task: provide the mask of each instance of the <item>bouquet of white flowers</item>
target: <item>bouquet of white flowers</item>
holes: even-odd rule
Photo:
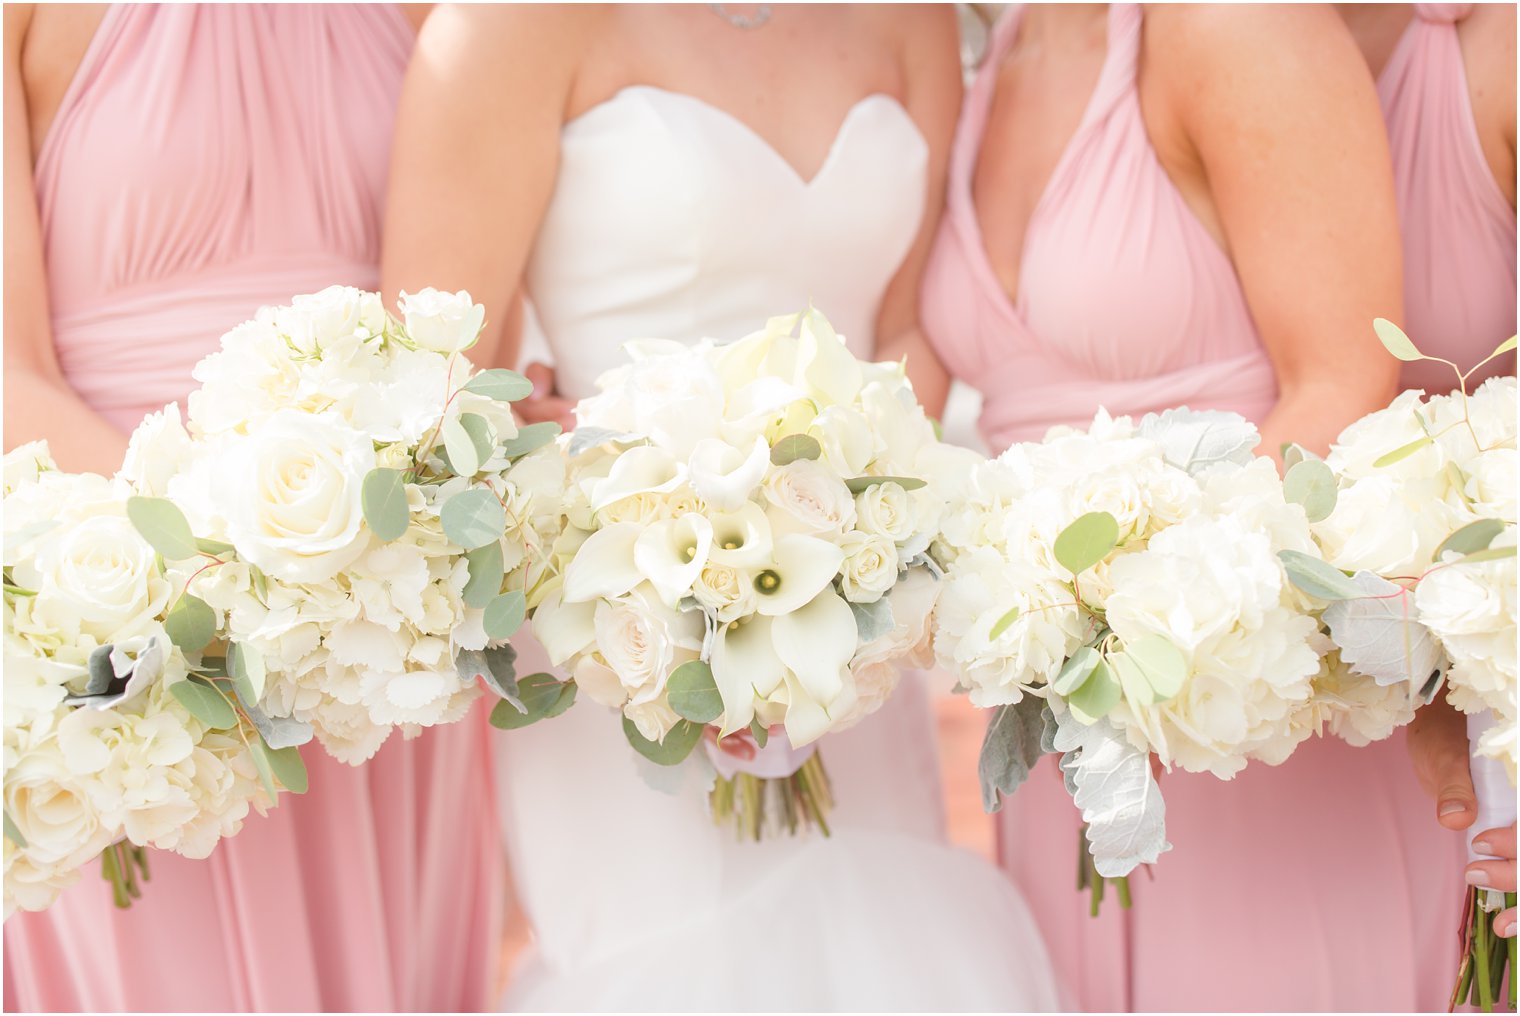
[[[764,330],[729,345],[642,341],[627,346],[633,361],[599,378],[600,394],[580,402],[577,431],[564,442],[569,461],[566,529],[555,554],[564,571],[535,602],[534,629],[552,659],[592,699],[622,711],[625,735],[637,751],[658,764],[678,765],[703,741],[720,775],[711,796],[716,821],[735,820],[742,834],[758,838],[767,825],[826,827],[830,788],[813,748],[823,735],[848,727],[879,707],[895,687],[899,661],[927,662],[927,624],[937,590],[936,567],[927,554],[943,505],[924,480],[943,448],[913,395],[901,365],[859,363],[817,310],[770,321]],[[549,691],[542,701],[557,709],[564,691]]]
[[[21,446],[4,458],[4,911],[45,909],[88,861],[99,855],[119,906],[128,906],[148,875],[147,846],[203,859],[223,837],[237,832],[251,807],[262,813],[281,789],[305,791],[305,771],[295,750],[271,745],[246,714],[235,711],[215,688],[226,679],[216,660],[185,648],[184,581],[167,573],[129,519],[129,488],[99,476],[58,472],[44,443]]]
[[[1164,830],[1164,805],[1149,762],[1229,779],[1252,759],[1277,764],[1309,733],[1292,719],[1313,697],[1321,663],[1305,598],[1290,585],[1279,552],[1314,554],[1306,509],[1287,495],[1271,461],[1252,457],[1259,436],[1252,425],[1234,414],[1179,409],[1133,421],[1100,412],[1087,432],[1058,427],[1042,443],[1019,444],[970,471],[951,494],[939,550],[949,565],[934,624],[936,653],[977,705],[995,709],[979,759],[984,805],[994,812],[1044,752],[1059,752],[1068,787],[1083,815],[1090,856],[1082,876],[1098,907],[1105,879],[1114,878],[1127,906],[1126,873],[1169,849]]]
[[[1467,714],[1479,815],[1469,835],[1515,821],[1515,791],[1517,691],[1516,626],[1516,380],[1497,376],[1469,394],[1466,383],[1476,367],[1463,374],[1454,366],[1459,388],[1444,396],[1405,391],[1386,408],[1355,422],[1341,434],[1324,463],[1303,457],[1287,474],[1314,472],[1324,515],[1313,527],[1324,561],[1290,562],[1296,582],[1323,603],[1322,617],[1341,664],[1359,679],[1427,703],[1445,686],[1450,703]],[[1469,1000],[1490,1009],[1504,975],[1503,955],[1492,933],[1491,914],[1515,903],[1496,891],[1470,892],[1463,974],[1453,1005]],[[1426,359],[1398,327],[1380,319],[1375,327],[1386,348],[1402,361]],[[1488,359],[1515,347],[1512,337]],[[1412,708],[1395,721],[1408,722]]]
[[[368,760],[398,726],[406,733],[460,719],[480,692],[477,682],[520,706],[509,639],[524,618],[526,594],[543,573],[559,517],[562,465],[551,447],[557,425],[516,426],[509,405],[532,390],[526,379],[506,369],[475,371],[463,354],[481,332],[484,310],[463,293],[402,294],[401,321],[385,313],[378,294],[337,287],[261,312],[223,337],[221,349],[198,364],[185,426],[173,406],[145,421],[134,435],[122,474],[139,490],[132,517],[183,592],[167,616],[186,652],[199,650],[219,631],[228,642],[228,688],[274,748],[299,745],[314,734],[331,755],[352,765]]]

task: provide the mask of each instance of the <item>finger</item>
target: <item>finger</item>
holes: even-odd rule
[[[1495,932],[1500,936],[1506,938],[1515,938],[1517,921],[1516,908],[1510,908],[1500,912],[1496,917],[1494,923]],[[1515,976],[1512,971],[1511,976]]]
[[[531,396],[514,404],[514,409],[526,422],[533,423],[552,421],[561,423],[562,429],[566,418],[574,419],[571,411],[575,404],[567,400],[551,396],[547,397]]]
[[[1473,847],[1475,852],[1494,857],[1514,860],[1516,856],[1516,827],[1513,823],[1509,826],[1491,829],[1479,833],[1474,837]]]
[[[544,397],[553,393],[555,377],[553,369],[547,365],[539,362],[532,362],[523,370],[523,376],[533,384],[535,397]]]
[[[1477,807],[1468,761],[1463,757],[1445,760],[1439,764],[1436,774],[1437,796],[1437,820],[1443,827],[1454,830],[1468,829],[1476,819]]]
[[[1475,862],[1466,868],[1465,879],[1468,885],[1508,892],[1516,892],[1516,861],[1512,860],[1487,860]]]

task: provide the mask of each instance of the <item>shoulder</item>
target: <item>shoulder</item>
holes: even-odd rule
[[[1471,90],[1479,100],[1486,98],[1503,107],[1512,121],[1515,114],[1516,71],[1517,50],[1516,41],[1517,18],[1514,4],[1478,4],[1459,26],[1463,55]]]
[[[588,39],[608,17],[606,5],[532,4],[444,4],[432,8],[419,32],[416,57],[433,76],[475,86],[498,78],[520,80],[524,73],[538,74],[574,71]]]

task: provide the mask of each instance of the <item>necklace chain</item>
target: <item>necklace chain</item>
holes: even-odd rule
[[[730,11],[725,4],[715,3],[708,3],[708,9],[733,27],[743,30],[749,30],[756,29],[766,24],[772,16],[772,6],[768,4],[759,4],[753,14],[748,15]]]

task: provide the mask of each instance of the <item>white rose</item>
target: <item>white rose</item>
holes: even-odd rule
[[[1312,527],[1325,559],[1338,568],[1348,571],[1368,570],[1382,575],[1417,574],[1429,564],[1431,553],[1448,534],[1470,520],[1441,500],[1421,496],[1410,484],[1391,476],[1372,476],[1340,491],[1332,514]]]
[[[692,588],[692,594],[702,606],[713,612],[719,622],[724,623],[754,612],[757,606],[758,597],[753,584],[753,577],[746,571],[727,565],[709,562],[701,571]]]
[[[101,644],[151,632],[174,590],[158,572],[153,551],[123,514],[99,514],[65,522],[35,543],[35,556],[14,565],[13,580],[24,588],[37,590],[37,595],[17,605],[17,629],[25,633],[55,633],[71,643],[83,636]]]
[[[149,414],[131,435],[128,448],[118,475],[132,486],[137,493],[147,496],[162,497],[167,491],[169,481],[188,461],[192,453],[191,440],[182,423],[178,405],[170,402],[161,412]]]
[[[445,355],[466,350],[475,344],[484,325],[485,308],[473,302],[466,291],[447,293],[428,287],[415,294],[402,293],[399,302],[405,329],[408,336],[418,347]]]
[[[21,753],[5,773],[4,792],[7,813],[27,842],[26,855],[36,864],[66,869],[77,868],[99,853],[112,839],[111,831],[104,826],[82,787],[68,770],[54,742],[45,742]]]
[[[631,697],[648,698],[643,693],[660,693],[670,673],[682,658],[694,658],[702,639],[702,621],[696,612],[679,612],[664,606],[653,592],[641,588],[618,599],[596,603],[594,624],[597,648]]]
[[[1401,393],[1388,407],[1363,417],[1346,428],[1332,445],[1325,461],[1341,480],[1359,482],[1372,477],[1395,477],[1404,479],[1431,476],[1441,472],[1446,458],[1441,443],[1428,444],[1394,463],[1378,466],[1375,462],[1387,454],[1426,437],[1426,430],[1421,421],[1426,419],[1429,411],[1422,404],[1422,391],[1409,390]]]
[[[838,476],[816,461],[799,459],[772,471],[763,484],[766,499],[773,507],[767,515],[777,536],[787,533],[839,535],[854,523],[856,514],[854,497]]]
[[[316,583],[328,580],[363,553],[369,541],[362,510],[362,482],[376,461],[371,439],[332,417],[285,410],[275,414],[247,438],[233,444],[220,469],[219,506],[227,521],[229,538],[243,558],[275,577],[292,582]]]
[[[317,293],[294,296],[290,305],[277,308],[274,313],[276,325],[295,350],[304,355],[320,354],[332,346],[378,334],[383,331],[385,322],[384,310],[379,295],[344,286],[334,285]]]
[[[807,429],[807,434],[818,440],[822,453],[822,461],[839,475],[849,477],[860,476],[876,456],[877,450],[876,437],[863,414],[852,407],[835,405],[826,408],[816,416]]]
[[[3,462],[3,479],[4,493],[8,495],[24,484],[35,482],[42,472],[57,470],[46,441],[34,441],[19,446],[4,455]]]
[[[841,585],[845,597],[852,602],[865,603],[875,602],[896,583],[898,576],[898,563],[895,545],[885,537],[853,531],[841,538],[840,545],[846,556],[841,571]]]
[[[1432,571],[1416,585],[1414,597],[1420,620],[1436,635],[1454,663],[1448,676],[1453,704],[1467,712],[1487,707],[1513,719],[1516,711],[1517,664],[1516,637],[1517,624],[1516,559],[1510,558],[1493,561],[1450,565]],[[1493,542],[1497,546],[1513,545],[1515,531],[1512,527]]]
[[[901,544],[914,535],[916,527],[916,513],[910,496],[899,484],[892,482],[872,484],[856,496],[857,526],[862,531],[887,538],[895,543]]]
[[[1465,492],[1472,502],[1473,512],[1482,517],[1498,519],[1513,524],[1517,521],[1517,492],[1520,488],[1520,475],[1517,471],[1517,451],[1513,448],[1492,448],[1475,456],[1466,463],[1465,470],[1468,476]]]

